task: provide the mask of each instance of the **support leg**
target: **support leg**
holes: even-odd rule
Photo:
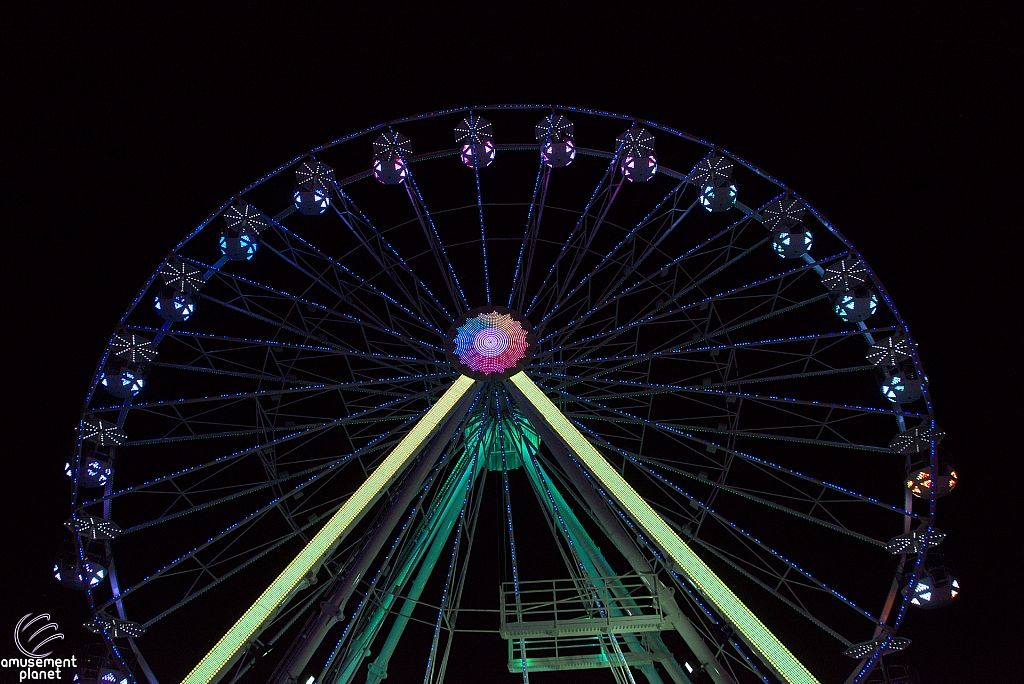
[[[528,454],[523,454],[523,461],[525,470],[541,505],[547,509],[552,519],[564,523],[563,533],[576,551],[588,577],[593,581],[608,585],[625,605],[636,605],[618,581],[606,579],[612,577],[616,574],[603,556],[590,536],[582,526],[566,502],[538,462]],[[637,666],[650,684],[663,684],[662,680],[653,664],[648,664]],[[646,650],[637,637],[633,634],[624,634],[628,650],[635,652]],[[610,608],[616,616],[621,614],[621,609],[617,607]]]
[[[395,562],[395,569],[377,586],[383,586],[383,590],[378,590],[375,606],[366,606],[371,612],[361,621],[362,629],[352,637],[352,643],[348,645],[346,659],[335,667],[326,666],[316,681],[337,684],[348,684],[354,676],[394,603],[409,581],[417,567],[434,546],[436,540],[439,536],[444,538],[438,543],[443,545],[455,524],[460,506],[456,505],[460,500],[459,495],[467,488],[472,470],[472,458],[464,453],[445,483],[439,489],[439,493],[404,550]],[[436,558],[428,564],[433,567]]]
[[[257,634],[265,623],[290,597],[298,585],[323,558],[336,547],[409,463],[466,395],[478,383],[465,376],[460,376],[438,401],[413,427],[405,437],[380,464],[369,477],[329,520],[298,555],[183,680],[183,684],[208,684],[219,679],[227,667],[240,652],[243,646]]]
[[[716,608],[736,629],[739,636],[759,654],[767,666],[783,679],[793,684],[816,683],[816,679],[795,657],[683,541],[582,435],[525,373],[519,372],[505,383],[529,417],[536,420],[535,426],[547,440],[566,471],[576,481],[585,477],[582,467],[647,534]],[[604,502],[597,497],[601,504],[592,506],[596,515],[610,514]],[[588,482],[580,491],[588,500],[597,494]],[[614,522],[614,527],[621,534],[621,528]]]
[[[296,682],[324,637],[339,619],[340,612],[351,597],[356,585],[399,523],[444,449],[449,443],[473,397],[473,393],[467,393],[445,421],[410,473],[387,514],[349,567],[326,596],[321,604],[319,613],[312,617],[295,640],[276,671],[269,680],[270,684],[292,684]]]

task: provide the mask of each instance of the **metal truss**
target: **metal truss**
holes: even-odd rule
[[[497,161],[467,170],[448,147],[401,159],[407,171],[402,187],[382,186],[361,166],[368,135],[397,130],[427,139],[438,117],[464,117],[469,110],[449,110],[382,124],[316,149],[246,187],[180,242],[139,291],[101,360],[82,411],[83,427],[101,419],[118,430],[118,444],[102,446],[113,475],[97,488],[83,474],[96,435],[84,430],[67,469],[73,478],[72,519],[111,521],[121,532],[105,540],[74,537],[78,554],[100,547],[109,561],[109,581],[84,593],[97,623],[114,614],[147,630],[129,640],[100,630],[112,658],[148,681],[251,682],[269,653],[277,660],[269,684],[377,682],[402,664],[394,656],[423,625],[431,635],[416,647],[424,681],[443,681],[460,634],[490,634],[516,673],[598,665],[610,667],[617,681],[690,682],[701,669],[717,683],[841,679],[863,681],[906,614],[900,583],[918,571],[921,555],[885,551],[891,537],[935,524],[935,500],[915,504],[900,483],[907,460],[888,447],[896,432],[935,421],[930,396],[902,406],[882,397],[868,345],[900,335],[921,378],[925,375],[905,322],[877,276],[864,265],[879,310],[866,322],[846,323],[836,315],[821,276],[838,261],[864,258],[830,222],[791,189],[739,157],[666,126],[568,106],[558,111],[609,127],[605,141],[586,141],[569,168],[548,167],[527,135],[535,117],[555,110],[549,105],[483,107],[495,121]],[[537,329],[537,350],[527,371],[504,383],[474,383],[454,372],[445,355],[446,333],[459,314],[494,300],[524,313]],[[531,622],[530,590],[539,581],[572,589],[572,602],[587,609],[589,633],[538,635],[515,626]],[[742,201],[726,212],[707,212],[689,172],[711,153],[728,158]],[[658,136],[659,173],[645,184],[623,176],[614,135],[635,122]],[[216,247],[224,212],[242,198],[263,226],[251,261],[232,261]],[[291,172],[306,159],[334,165],[323,216],[302,216],[291,202]],[[772,245],[779,199],[801,201],[814,246],[799,258],[781,258]],[[119,399],[102,390],[103,375],[124,350],[130,334],[131,351],[145,349],[146,385],[137,396]],[[485,533],[489,490],[497,497],[504,556],[500,572],[480,576],[470,557]],[[225,636],[182,646],[192,672],[150,650],[151,641],[175,641],[201,617]],[[187,288],[196,310],[186,321],[161,321],[151,308],[155,296],[174,284]],[[539,529],[552,535],[551,577],[529,576],[530,538]],[[477,426],[496,418],[500,455],[485,452]],[[474,605],[474,582],[490,582],[504,602]],[[841,655],[847,646],[875,639],[882,646],[858,662]],[[799,630],[807,639],[783,645],[775,635]],[[530,434],[540,434],[538,450],[522,452]]]

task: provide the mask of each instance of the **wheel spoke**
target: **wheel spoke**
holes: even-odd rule
[[[914,515],[909,511],[880,501],[867,495],[859,494],[849,489],[820,480],[792,469],[787,468],[764,459],[716,444],[663,422],[644,419],[621,409],[610,408],[596,401],[559,391],[560,394],[573,401],[595,406],[596,408],[663,431],[667,434],[682,439],[695,445],[712,446],[729,454],[750,462],[761,468],[790,476],[831,490],[894,512],[902,516]]]
[[[433,293],[413,271],[406,261],[342,189],[336,185],[336,192],[342,204],[342,208],[335,206],[335,211],[359,242],[362,247],[366,249],[381,268],[406,296],[407,300],[415,304],[424,318],[430,318],[425,313],[432,310],[441,317],[435,321],[434,326],[443,321],[450,320],[451,316]],[[399,277],[399,273],[405,273],[412,279],[415,296],[410,290],[410,286],[404,285]],[[453,292],[453,301],[459,301],[455,298]]]
[[[679,210],[677,205],[686,186],[683,182],[675,187],[610,251],[575,285],[561,296],[545,315],[537,328],[542,329],[550,318],[576,293],[593,280],[599,272],[614,265],[625,267],[620,272],[597,298],[598,301],[606,301],[623,286],[629,275],[640,267],[659,245],[682,221],[697,204],[696,201],[685,209]],[[640,242],[639,233],[646,226],[659,224],[665,229],[660,232],[656,231],[641,254],[624,265],[613,260],[613,256],[634,240]]]
[[[815,681],[801,660],[827,680],[863,681],[907,614],[911,583],[931,570],[920,553],[890,554],[893,536],[932,533],[937,497],[916,502],[900,475],[904,468],[942,468],[935,442],[910,455],[900,451],[910,429],[937,431],[925,372],[905,321],[860,253],[826,218],[780,181],[730,153],[666,126],[605,112],[541,104],[435,111],[375,126],[317,148],[262,177],[213,212],[170,252],[136,295],[105,350],[90,386],[71,460],[73,546],[57,565],[65,585],[90,562],[108,569],[83,595],[98,625],[115,615],[152,633],[128,640],[151,684],[196,664],[182,684],[249,682],[274,658],[268,684],[384,678],[444,680],[457,632],[504,633],[512,672],[600,665],[625,684],[640,670],[651,681],[689,679],[693,662],[716,684],[744,681]],[[614,587],[628,566],[662,602],[659,625],[671,624],[684,644],[656,633],[520,636],[506,619],[539,620],[519,594],[536,578],[573,584],[592,613],[628,626],[647,606],[616,607],[581,586]],[[469,551],[492,492],[505,545],[501,607],[477,607],[488,581]],[[183,644],[179,664],[151,649],[194,624],[198,614],[225,635],[217,644]],[[562,112],[587,117],[586,136],[628,125],[628,134],[583,148]],[[457,146],[411,154],[412,139],[428,145],[446,117],[458,117]],[[854,666],[841,653],[869,636],[889,640]],[[491,111],[514,139],[495,148],[479,109]],[[112,633],[104,633],[110,667],[132,675]],[[513,507],[511,488],[526,482],[532,496]],[[251,581],[279,573],[258,601]],[[466,157],[486,137],[488,164]],[[419,662],[404,657],[410,640],[423,646]],[[524,142],[521,137],[535,112],[544,117]],[[542,523],[552,535],[521,543]],[[473,292],[488,304],[468,315]],[[589,638],[584,656],[564,650]],[[775,636],[795,633],[800,639],[784,646]],[[473,170],[472,191],[459,176]],[[500,630],[483,624],[501,614]]]
[[[508,301],[508,306],[512,308],[521,309],[523,305],[541,225],[551,173],[551,168],[544,163],[542,158],[539,166],[530,205],[527,214],[526,226],[523,240],[521,244]]]
[[[549,284],[555,276],[563,258],[571,251],[575,257],[579,255],[579,247],[577,246],[573,249],[574,242],[582,232],[586,232],[584,225],[585,218],[589,216],[592,208],[598,203],[607,204],[606,200],[612,187],[618,188],[613,183],[615,167],[615,159],[612,159],[603,175],[599,181],[578,220],[562,246],[560,251],[531,301],[524,314],[529,316],[538,304],[538,300],[547,289]],[[552,282],[551,288],[558,288]],[[599,209],[599,213],[603,216]]]
[[[406,192],[421,227],[435,258],[439,273],[444,280],[453,304],[456,310],[461,306],[467,308],[469,307],[453,266],[449,260],[430,212],[426,205],[424,198],[416,182],[411,167],[407,167],[407,175]],[[446,321],[453,317],[448,311],[442,307]]]

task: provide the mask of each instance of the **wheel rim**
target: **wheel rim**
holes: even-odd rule
[[[209,258],[228,202],[177,245],[164,263],[188,263],[204,277],[195,314],[162,330],[151,308],[163,278],[155,271],[122,319],[121,337],[137,334],[159,344],[140,394],[120,404],[102,391],[116,337],[91,386],[83,420],[103,419],[131,435],[117,450],[115,474],[103,489],[75,487],[74,512],[118,522],[122,535],[102,544],[115,561],[108,584],[88,594],[95,614],[127,618],[152,630],[264,566],[280,565],[341,501],[457,376],[444,357],[444,333],[457,316],[487,300],[520,309],[537,326],[537,354],[526,372],[556,398],[561,411],[656,505],[718,570],[773,597],[779,615],[808,617],[841,650],[897,628],[907,602],[893,601],[906,557],[894,557],[882,548],[891,537],[932,522],[935,506],[913,513],[900,479],[904,461],[887,447],[893,435],[922,421],[934,424],[925,382],[923,400],[905,407],[887,401],[874,382],[866,345],[908,330],[882,285],[866,266],[866,282],[878,297],[878,311],[863,323],[838,318],[820,281],[822,270],[859,253],[831,224],[798,195],[743,160],[665,126],[638,122],[658,134],[659,166],[650,184],[627,182],[611,135],[602,151],[580,145],[568,170],[537,166],[538,145],[501,143],[514,135],[512,123],[501,123],[492,167],[456,164],[462,147],[409,156],[400,187],[380,187],[367,168],[340,179],[327,216],[307,218],[292,210],[273,211],[293,195],[279,192],[305,155],[259,180],[238,195],[270,218],[250,262]],[[380,125],[312,151],[345,174],[378,131],[420,130],[471,115],[469,110],[450,110]],[[782,259],[777,234],[764,229],[764,210],[789,197],[805,205],[813,256]],[[685,182],[709,153],[735,165],[740,204],[722,213],[708,213],[707,184]],[[770,539],[769,515],[811,530],[816,545],[853,558],[872,558],[852,571],[825,562],[829,554]],[[535,170],[520,187],[521,201],[487,200],[488,176],[518,156]],[[715,632],[713,615],[700,627],[708,641],[724,644],[741,663],[744,645]],[[566,115],[627,127],[629,118],[559,106]],[[546,114],[552,107],[479,107],[491,117]],[[879,596],[855,596],[858,574],[870,574]],[[583,192],[547,201],[548,186],[563,183]],[[442,181],[469,185],[434,206]],[[80,440],[71,472],[78,475],[91,447]],[[672,139],[693,150],[688,158],[661,150]],[[853,468],[850,454],[871,459],[871,468]],[[83,553],[97,542],[76,535],[76,547]],[[143,597],[159,586],[172,602]],[[588,181],[561,180],[585,167]],[[323,447],[325,433],[348,448]],[[891,473],[883,486],[871,490],[878,473]],[[177,552],[154,549],[170,537]],[[342,566],[351,544],[333,554]],[[331,220],[341,239],[316,222]],[[696,600],[690,607],[699,624],[702,610]],[[914,350],[911,366],[924,377]]]

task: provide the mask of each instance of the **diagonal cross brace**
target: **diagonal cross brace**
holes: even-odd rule
[[[684,571],[687,577],[736,629],[744,639],[781,678],[792,684],[817,684],[817,680],[754,614],[690,548],[600,454],[524,372],[509,377],[508,386],[516,398],[532,407],[544,422],[584,466],[590,474],[646,532],[649,537]]]
[[[480,383],[466,376],[460,376],[454,383],[412,428],[408,433],[366,480],[244,614],[184,679],[182,684],[207,684],[216,680],[249,640],[257,633],[262,625],[284,603],[300,582],[330,551],[334,549],[415,456],[470,390]]]

